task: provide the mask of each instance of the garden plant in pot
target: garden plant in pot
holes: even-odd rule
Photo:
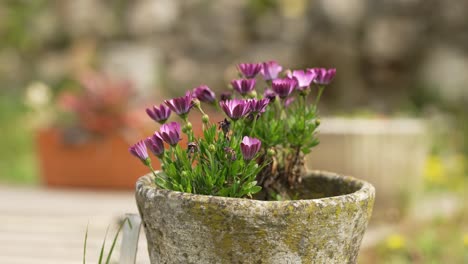
[[[323,91],[335,76],[335,70],[319,68],[283,72],[281,66],[272,61],[263,63],[238,64],[240,78],[232,81],[231,85],[237,97],[224,93],[218,102],[213,92],[206,86],[197,87],[182,97],[166,100],[165,104],[146,110],[151,117],[162,124],[158,132],[130,147],[129,151],[144,163],[153,172],[138,179],[136,190],[137,204],[144,224],[151,263],[355,263],[362,238],[371,215],[374,198],[374,188],[368,183],[353,178],[322,171],[308,171],[304,169],[304,157],[318,142],[316,130],[320,123],[317,114],[317,106]],[[187,117],[191,111],[201,111],[204,128],[203,134],[200,138],[193,135],[192,126]],[[202,106],[204,102],[219,106],[219,110],[225,113],[226,119],[213,121],[204,112]],[[162,163],[162,171],[154,171],[147,149]],[[170,110],[178,115],[183,122],[166,122]],[[181,146],[182,133],[188,138],[187,145]],[[266,85],[257,85],[258,75],[266,81]],[[259,87],[268,87],[260,92]]]
[[[143,122],[139,122],[138,115],[133,115],[129,105],[134,96],[134,90],[128,81],[111,79],[101,73],[89,73],[82,76],[75,87],[80,89],[63,91],[58,98],[58,107],[62,110],[61,118],[51,126],[40,130],[37,137],[38,154],[43,182],[50,186],[98,188],[133,188],[138,177],[135,173],[145,174],[145,169],[135,160],[128,156],[126,147],[143,134]]]

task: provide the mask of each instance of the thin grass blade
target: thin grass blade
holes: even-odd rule
[[[109,225],[106,230],[106,231],[103,243],[101,248],[100,255],[99,259],[98,264],[102,264],[102,262],[105,246],[107,236],[109,228]]]
[[[84,241],[83,259],[83,264],[86,264],[86,257],[87,241],[88,235],[89,225],[89,221],[86,228],[86,229]]]
[[[126,217],[119,227],[116,234],[115,235],[114,239],[109,252],[105,263],[108,264],[110,263],[110,259],[112,254],[118,237],[124,225],[128,222],[131,228],[131,224],[129,219],[127,218]]]

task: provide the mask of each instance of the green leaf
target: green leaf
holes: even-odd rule
[[[262,190],[262,187],[260,186],[254,186],[250,189],[250,193],[253,194],[257,193]]]

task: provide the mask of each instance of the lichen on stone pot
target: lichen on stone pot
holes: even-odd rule
[[[160,189],[155,186],[153,175],[142,176],[137,182],[136,193],[137,204],[144,224],[151,263],[200,263],[205,264],[216,263],[274,263],[356,263],[361,241],[372,213],[375,191],[371,184],[354,178],[321,171],[311,171],[304,178],[298,200],[280,201],[265,201],[189,194]]]

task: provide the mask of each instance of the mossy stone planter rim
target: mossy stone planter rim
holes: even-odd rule
[[[226,263],[261,264],[274,263],[356,263],[361,241],[371,215],[375,192],[371,184],[354,178],[323,171],[309,171],[304,178],[300,193],[302,198],[312,198],[302,200],[268,201],[192,194],[160,189],[156,187],[153,175],[147,175],[140,178],[137,183],[136,201],[145,229],[151,263],[204,263],[211,264]]]
[[[188,202],[192,201],[203,202],[208,202],[211,204],[220,204],[224,205],[229,202],[242,203],[246,206],[252,205],[253,206],[268,206],[268,204],[275,205],[275,207],[286,207],[300,203],[309,202],[320,204],[324,206],[328,204],[336,204],[338,201],[342,203],[343,199],[349,202],[353,201],[356,202],[367,200],[375,195],[375,189],[372,184],[362,180],[360,180],[350,176],[345,176],[330,172],[324,171],[313,171],[313,170],[306,173],[307,177],[321,177],[331,181],[341,181],[343,182],[352,188],[356,188],[356,190],[345,194],[320,198],[277,201],[268,201],[252,199],[227,197],[186,193],[158,188],[154,182],[155,175],[151,174],[148,174],[139,178],[136,184],[137,195],[144,197],[162,196],[175,199],[181,199]]]

